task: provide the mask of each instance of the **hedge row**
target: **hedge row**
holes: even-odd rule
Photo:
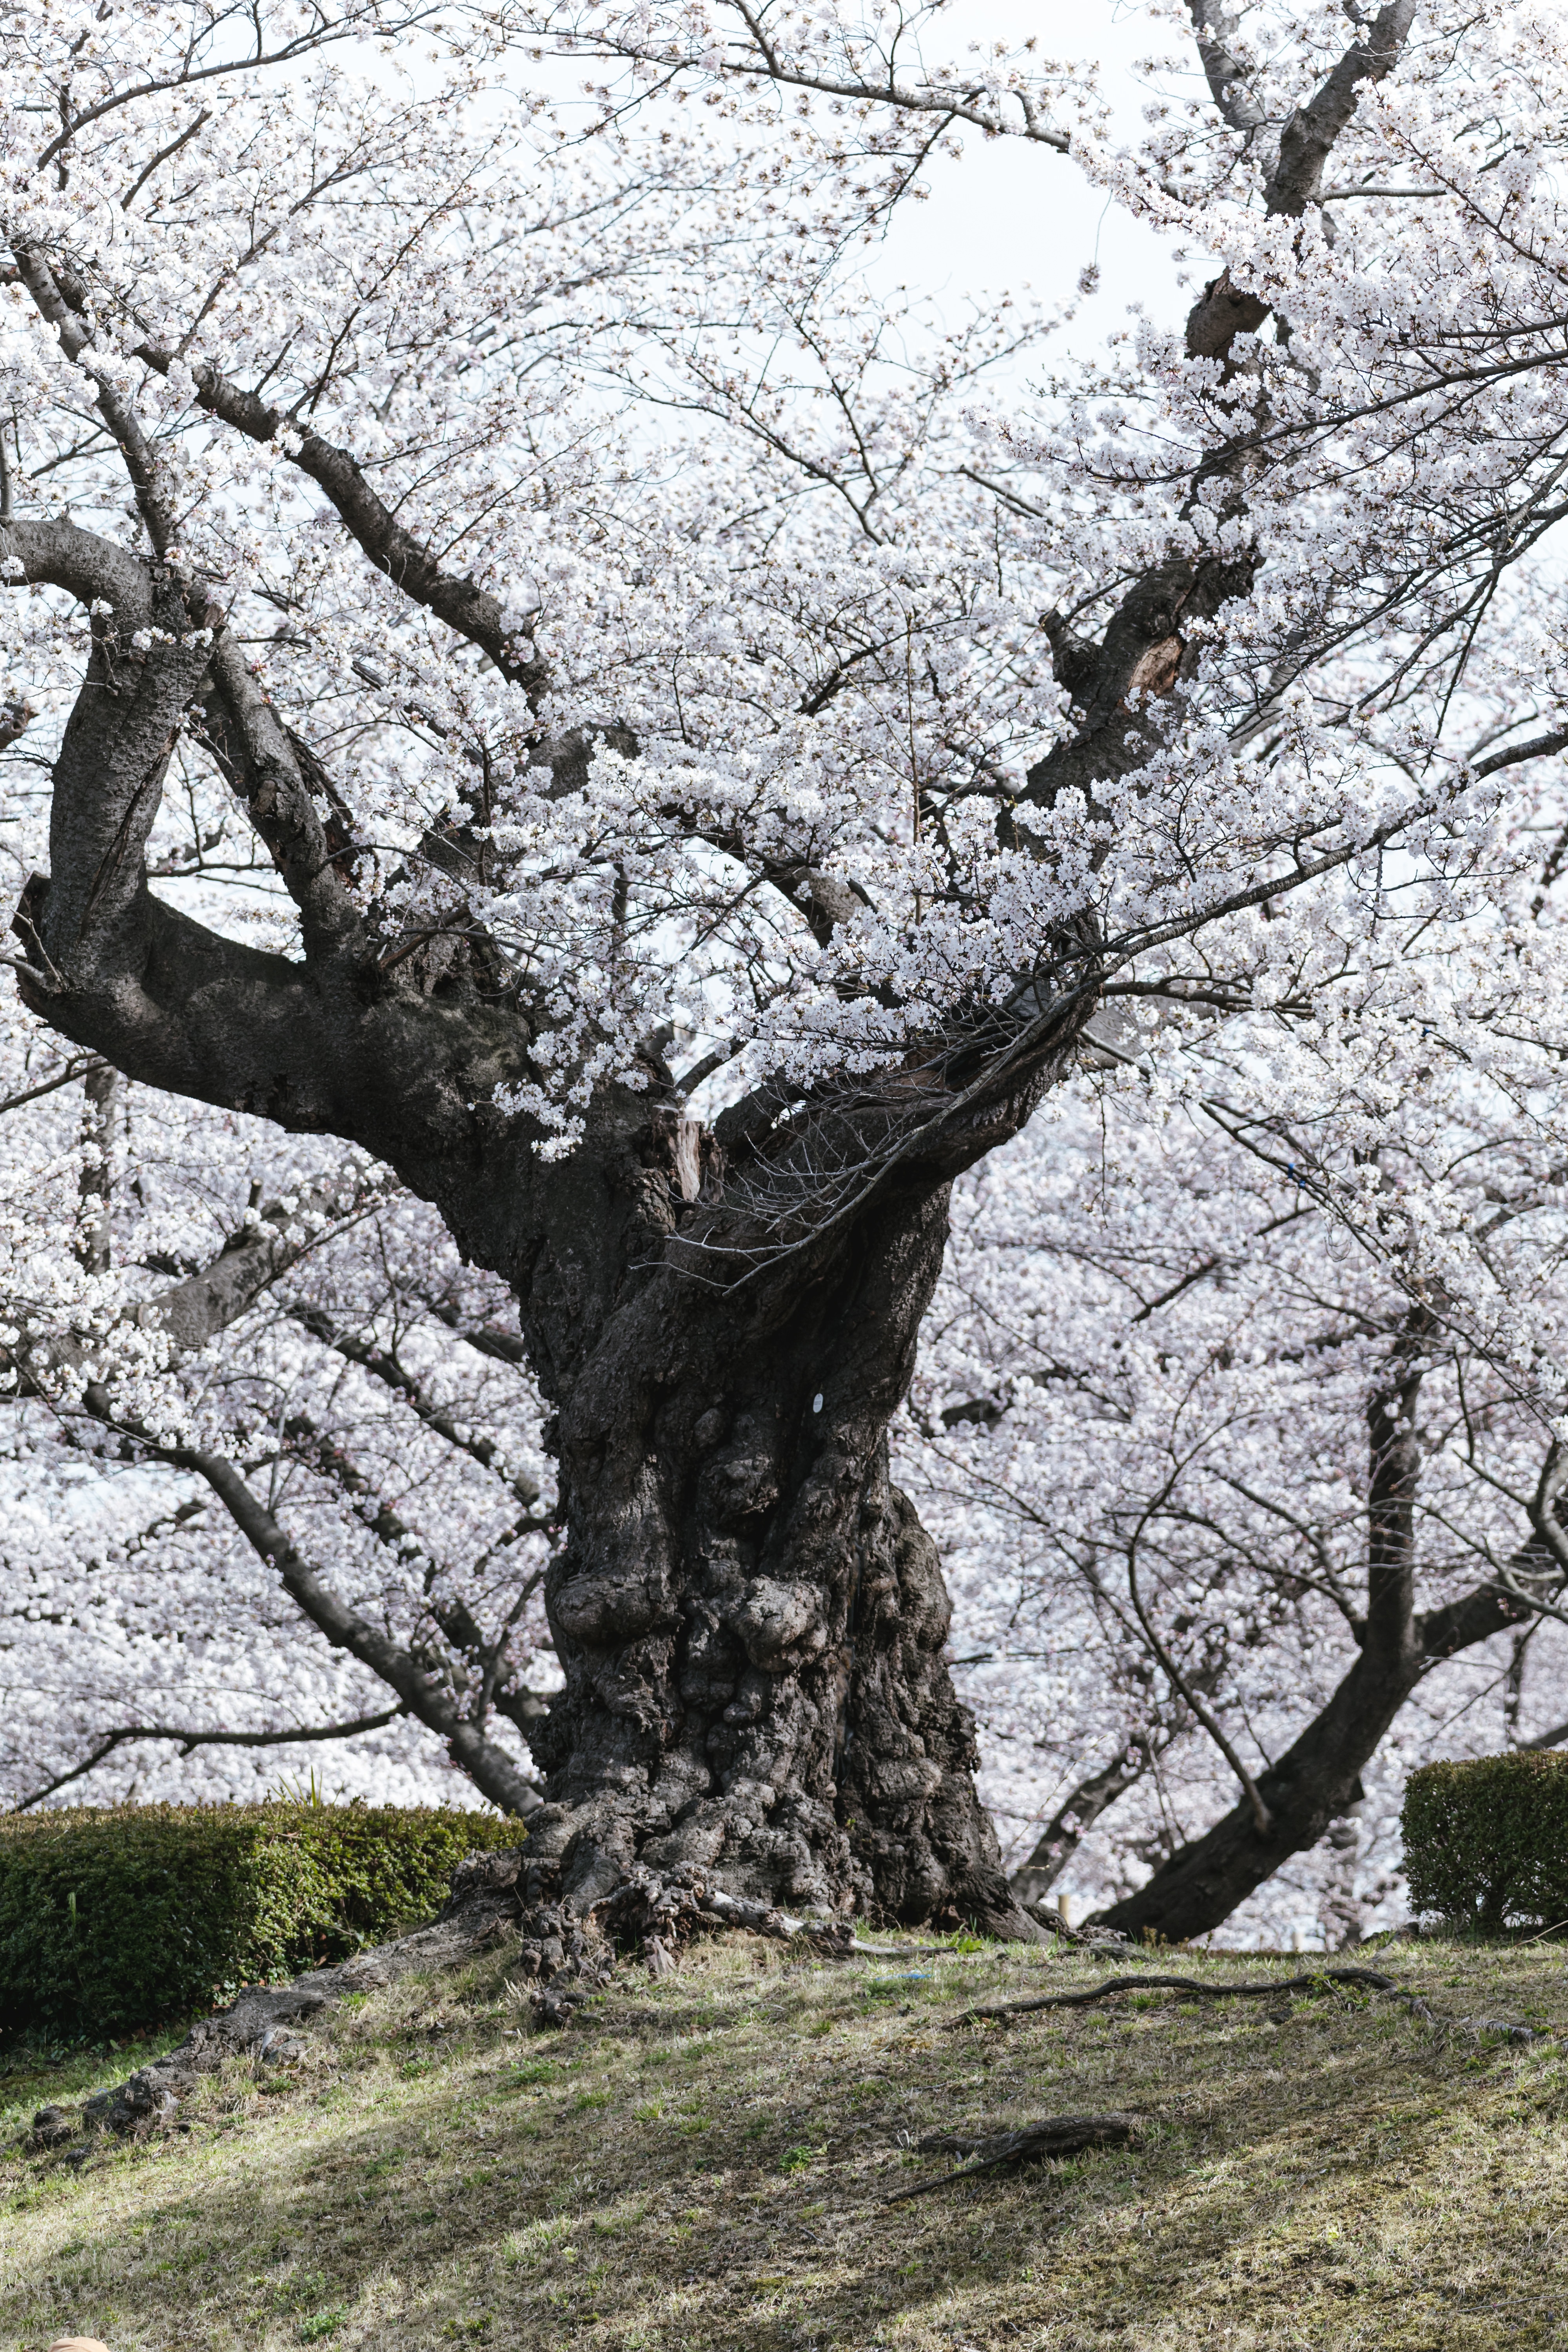
[[[331,1962],[433,1916],[446,1898],[449,1874],[466,1853],[521,1843],[521,1822],[459,1811],[271,1802],[256,1805],[146,1806],[63,1810],[0,1821],[0,2032],[42,2028],[71,2034],[114,2035],[222,2003],[243,1983],[272,1981]]]
[[[1402,1819],[1407,1879],[1413,1909],[1493,1935],[1514,1924],[1545,1928],[1568,1923],[1568,1754],[1553,1751],[1525,1751],[1477,1759],[1434,1763],[1414,1771],[1407,1785]]]

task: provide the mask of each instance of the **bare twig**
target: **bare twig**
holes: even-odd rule
[[[85,1761],[59,1775],[6,1810],[14,1814],[22,1813],[91,1771],[119,1747],[128,1743],[151,1740],[178,1741],[183,1759],[201,1747],[216,1746],[258,1748],[346,1738],[386,1726],[409,1711],[401,1702],[381,1711],[328,1726],[286,1727],[279,1730],[245,1732],[206,1731],[158,1724],[118,1727],[104,1735]]]

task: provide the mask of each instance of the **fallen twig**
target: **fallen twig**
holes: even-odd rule
[[[1394,1979],[1372,1969],[1351,1968],[1321,1970],[1288,1979],[1217,1985],[1185,1977],[1167,1975],[1129,1975],[1109,1979],[1100,1985],[1079,1991],[1041,1996],[1014,2002],[970,2008],[951,2022],[955,2027],[980,2021],[1006,2021],[1022,2014],[1062,2007],[1087,2005],[1113,1994],[1138,1990],[1172,1990],[1207,1999],[1260,1998],[1285,1992],[1321,1990],[1331,1984],[1359,1985],[1381,1992],[1398,1991]]]
[[[1006,2166],[1079,2153],[1089,2148],[1126,2145],[1138,2131],[1137,2118],[1123,2114],[1047,2117],[1009,2132],[977,2137],[952,2134],[930,2134],[918,2143],[920,2153],[967,2153],[979,2160],[934,2179],[901,2189],[880,2200],[888,2205],[926,2194],[957,2180],[976,2178]]]
[[[1258,1999],[1275,1994],[1327,1990],[1337,1985],[1364,1988],[1379,1996],[1405,2003],[1409,2016],[1444,2031],[1466,2032],[1477,2038],[1489,2034],[1521,2044],[1552,2037],[1552,2030],[1487,2018],[1445,2018],[1432,2009],[1423,1997],[1374,1969],[1350,1968],[1318,1970],[1289,1979],[1215,1985],[1186,1977],[1140,1975],[1116,1978],[1083,1990],[1038,1997],[1009,2003],[971,2008],[950,2021],[953,2029],[977,2021],[1008,2022],[1016,2016],[1049,2009],[1088,2005],[1115,1993],[1141,1990],[1171,1990],[1209,2000],[1231,1998]]]

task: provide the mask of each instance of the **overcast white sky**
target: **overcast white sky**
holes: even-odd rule
[[[1066,347],[1084,354],[1125,321],[1128,303],[1141,300],[1152,318],[1174,322],[1189,306],[1158,240],[1089,186],[1070,159],[1019,140],[987,141],[970,133],[961,163],[937,163],[930,172],[931,201],[904,208],[868,274],[874,286],[906,284],[952,302],[1030,287],[1047,310],[1073,300],[1079,273],[1098,255],[1102,278],[1097,297],[1081,306]],[[1112,0],[961,0],[952,17],[964,40],[1017,45],[1034,35],[1043,54],[1065,60],[1095,59],[1124,135],[1136,136],[1143,89],[1131,70],[1137,58],[1173,47],[1172,27],[1152,22],[1144,8]]]
[[[1081,269],[1098,257],[1101,270],[1100,290],[1080,307],[1065,340],[1049,345],[1016,372],[1023,382],[1071,352],[1085,356],[1126,322],[1128,304],[1137,301],[1158,321],[1176,323],[1191,303],[1156,238],[1091,188],[1069,157],[1010,138],[994,141],[968,132],[961,160],[936,162],[927,172],[931,200],[900,207],[884,244],[867,258],[866,279],[871,293],[928,295],[956,320],[973,302],[1029,288],[1047,312],[1074,301]],[[1096,61],[1120,131],[1131,141],[1138,134],[1144,87],[1133,69],[1138,58],[1182,47],[1180,29],[1153,20],[1137,0],[957,0],[927,45],[927,57],[961,58],[972,43],[1016,47],[1034,37],[1041,58]],[[531,63],[520,78],[550,89],[570,112],[590,68],[564,59],[542,66]],[[997,391],[1010,380],[999,372],[988,380]]]

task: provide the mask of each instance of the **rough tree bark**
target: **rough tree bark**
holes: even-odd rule
[[[461,1250],[513,1286],[531,1360],[552,1402],[569,1540],[551,1576],[547,1603],[567,1688],[529,1734],[549,1781],[527,1854],[531,1895],[586,1908],[633,1864],[702,1871],[736,1893],[801,1907],[875,1906],[903,1921],[944,1916],[1035,1936],[1006,1885],[973,1781],[973,1734],[942,1658],[948,1609],[932,1546],[888,1475],[887,1426],[909,1383],[917,1333],[941,1260],[952,1179],[1018,1129],[1070,1061],[1096,994],[1093,936],[1045,941],[1005,1019],[981,1006],[972,1035],[944,1038],[854,1097],[740,1105],[699,1135],[652,1046],[643,1090],[603,1089],[573,1159],[542,1163],[526,1126],[494,1108],[496,1087],[529,1078],[534,1027],[482,938],[387,940],[339,878],[330,784],[260,697],[222,614],[182,571],[156,458],[115,368],[99,368],[85,290],[32,249],[16,252],[17,277],[90,379],[105,426],[122,452],[153,551],[145,561],[62,520],[0,524],[7,575],[68,588],[92,612],[92,657],[55,768],[50,877],[34,877],[16,914],[26,1001],[38,1015],[139,1082],[363,1145],[439,1208]],[[1132,771],[1164,737],[1170,694],[1195,667],[1204,627],[1253,581],[1247,555],[1161,563],[1128,589],[1099,644],[1059,630],[1054,651],[1081,721],[1034,771],[1008,824],[1016,845],[1037,847],[1029,812]],[[227,777],[300,913],[300,961],[223,939],[150,894],[142,857],[176,735],[194,726]],[[448,575],[382,502],[352,455],[308,431],[292,453],[372,564],[530,692],[539,676],[487,592]],[[1262,157],[1268,209],[1300,216],[1363,80],[1387,73],[1403,47],[1414,0],[1392,0]],[[1264,305],[1222,278],[1193,308],[1188,349],[1228,365],[1234,337],[1262,323]],[[273,443],[279,417],[204,363],[193,383],[216,427]],[[1241,508],[1256,457],[1245,377],[1205,473]],[[804,866],[770,873],[820,939],[835,918]],[[1216,101],[1234,119],[1238,76],[1196,7]],[[825,1204],[810,1169],[864,1170]],[[540,744],[539,761],[582,767],[582,744]],[[166,373],[172,355],[146,344],[131,359]],[[331,1640],[353,1638],[324,1605],[317,1620]]]
[[[552,1801],[533,1823],[531,1865],[553,1865],[576,1903],[604,1895],[635,1858],[658,1870],[687,1864],[787,1908],[875,1907],[906,1921],[944,1915],[1022,1932],[973,1782],[973,1732],[942,1663],[949,1612],[933,1546],[888,1474],[887,1426],[910,1381],[919,1325],[939,1270],[946,1230],[946,1186],[921,1171],[740,1290],[710,1287],[697,1257],[737,1238],[721,1184],[678,1226],[682,1134],[670,1131],[661,1167],[645,1109],[628,1105],[622,1135],[549,1185],[563,1213],[517,1283],[531,1352],[554,1398],[567,1544],[550,1578],[547,1606],[568,1685],[533,1741]],[[998,1114],[1010,1129],[1039,1082]]]

